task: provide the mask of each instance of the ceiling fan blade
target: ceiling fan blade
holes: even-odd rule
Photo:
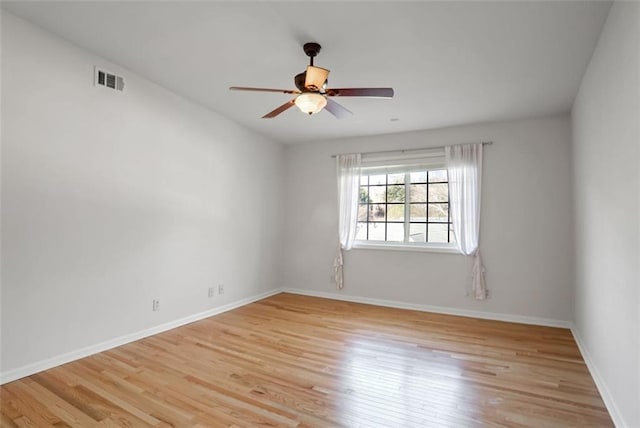
[[[327,103],[325,109],[335,116],[335,117],[339,119],[343,119],[353,115],[353,113],[340,104],[336,102],[329,98],[327,98]]]
[[[274,118],[294,105],[295,103],[294,104],[295,99],[293,99],[289,101],[278,107],[272,111],[264,115],[262,118]]]
[[[393,88],[342,88],[338,89],[336,88],[332,88],[327,90],[325,94],[328,96],[358,97],[383,98],[391,98],[394,96],[394,92]]]
[[[234,87],[236,86],[228,88],[231,90],[247,91],[268,92],[272,92],[290,94],[299,94],[302,92],[295,90],[275,89],[265,88],[243,87]]]
[[[305,87],[308,88],[314,88],[318,90],[322,88],[324,85],[330,72],[329,70],[323,68],[312,66],[307,66],[306,72]]]

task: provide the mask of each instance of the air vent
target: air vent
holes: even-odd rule
[[[123,77],[95,67],[95,85],[113,89],[119,91],[123,91],[124,87],[124,81]]]

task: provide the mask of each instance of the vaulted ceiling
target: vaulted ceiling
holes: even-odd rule
[[[332,138],[389,133],[473,123],[568,113],[612,2],[607,1],[435,2],[371,2],[353,1],[331,2],[241,2],[132,2],[92,1],[70,2],[23,2],[3,2],[3,8],[133,71],[177,93],[279,142],[294,143]],[[308,62],[301,45],[312,40],[323,45],[315,65],[330,69],[329,87],[395,87],[393,100],[343,98],[338,100],[355,114],[340,121],[324,111],[310,117],[293,108],[272,120],[260,117],[289,99],[288,94],[231,92],[229,86],[253,86],[294,89],[293,76],[303,71]]]

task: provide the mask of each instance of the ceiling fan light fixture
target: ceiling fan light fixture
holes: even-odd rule
[[[318,93],[310,92],[305,92],[296,97],[295,102],[296,106],[304,113],[311,115],[316,113],[322,110],[326,106],[327,102],[326,98],[322,95]]]

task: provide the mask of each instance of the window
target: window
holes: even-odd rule
[[[358,214],[356,240],[359,245],[373,244],[393,246],[434,247],[449,247],[455,240],[451,225],[451,217],[449,211],[449,191],[447,171],[443,166],[432,166],[420,168],[406,166],[402,168],[379,167],[363,168],[360,181]]]

